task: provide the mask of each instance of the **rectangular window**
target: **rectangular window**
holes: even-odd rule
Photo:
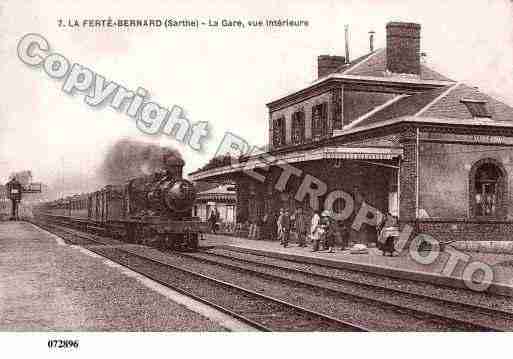
[[[326,102],[321,104],[317,105],[312,108],[312,138],[315,140],[326,136],[328,131],[328,107]]]
[[[285,119],[286,118],[283,117],[276,119],[273,122],[273,143],[274,147],[279,147],[284,145],[285,143]]]
[[[491,115],[488,110],[485,101],[475,100],[466,99],[462,99],[461,101],[467,108],[470,113],[473,117],[491,117]]]
[[[298,111],[292,114],[292,143],[295,144],[300,144],[304,142],[305,136],[305,118],[304,111]]]

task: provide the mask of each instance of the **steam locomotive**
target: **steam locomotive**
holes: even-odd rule
[[[148,175],[135,178],[121,185],[108,185],[96,192],[72,196],[41,204],[34,209],[34,217],[49,221],[57,221],[62,224],[67,224],[89,232],[99,232],[114,237],[121,238],[127,242],[154,245],[179,250],[197,249],[199,236],[207,230],[207,224],[196,218],[191,217],[196,191],[192,183],[182,178],[182,173],[184,162],[181,158],[164,159],[165,169]]]

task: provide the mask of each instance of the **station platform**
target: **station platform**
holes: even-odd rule
[[[257,240],[214,234],[204,234],[204,240],[200,241],[201,247],[214,247],[284,259],[290,259],[296,261],[380,274],[398,278],[402,278],[458,288],[467,288],[462,276],[466,266],[465,262],[459,260],[455,267],[451,266],[449,260],[456,250],[448,246],[444,252],[440,252],[436,259],[431,264],[423,264],[416,261],[407,253],[391,257],[382,255],[381,251],[376,248],[369,248],[369,254],[351,254],[348,249],[344,250],[337,248],[333,254],[326,251],[312,252],[311,244],[305,248],[298,247],[297,243],[292,243],[286,248],[280,245],[278,241]],[[513,296],[513,255],[509,254],[462,252],[469,257],[467,264],[476,261],[487,264],[493,269],[494,277],[487,290],[488,292],[501,295]],[[454,269],[448,274],[449,269]]]
[[[194,308],[192,303],[178,301],[163,286],[148,283],[148,279],[80,247],[65,244],[61,239],[27,222],[0,222],[0,331],[226,331],[222,317],[213,318],[199,308]]]

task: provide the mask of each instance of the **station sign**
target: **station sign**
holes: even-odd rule
[[[513,145],[513,137],[509,137],[500,135],[460,134],[441,133],[431,132],[426,132],[421,134],[421,140],[433,141],[450,142],[459,142],[491,145]]]
[[[42,184],[40,183],[29,183],[28,185],[23,188],[23,193],[41,193],[42,191]]]

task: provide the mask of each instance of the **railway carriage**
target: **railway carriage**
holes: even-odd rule
[[[168,159],[164,161],[167,165],[166,170],[148,175],[135,178],[122,185],[108,185],[98,191],[66,197],[55,201],[44,203],[38,206],[35,211],[36,216],[44,220],[51,220],[91,232],[96,232],[123,239],[129,242],[150,244],[175,249],[197,249],[199,236],[208,229],[206,223],[192,217],[192,208],[196,195],[196,191],[192,183],[182,178],[182,170],[184,163],[181,159],[175,159],[170,164]]]
[[[12,204],[11,204],[10,200],[9,200],[5,198],[1,198],[0,201],[0,221],[9,219],[11,212],[11,208]]]

